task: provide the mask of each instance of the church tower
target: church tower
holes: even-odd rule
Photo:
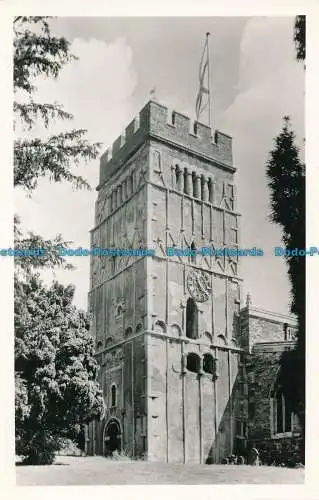
[[[240,390],[241,350],[239,344],[240,282],[237,257],[213,256],[208,249],[238,246],[238,220],[232,156],[232,138],[217,131],[212,139],[209,127],[176,112],[170,113],[164,106],[150,100],[128,127],[125,132],[101,158],[95,226],[91,233],[91,248],[116,249],[154,249],[154,256],[91,256],[89,309],[92,314],[97,359],[100,366],[99,375],[105,398],[106,412],[102,420],[91,422],[88,430],[87,445],[89,453],[107,455],[117,449],[135,457],[144,457],[151,461],[191,463],[219,462],[234,451],[236,428],[242,417],[239,409]],[[187,256],[178,254],[181,249],[193,251]]]

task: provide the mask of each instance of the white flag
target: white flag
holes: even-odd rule
[[[209,65],[208,42],[208,36],[206,39],[202,56],[200,64],[199,73],[199,89],[196,101],[196,119],[198,120],[201,114],[206,108],[209,102]]]

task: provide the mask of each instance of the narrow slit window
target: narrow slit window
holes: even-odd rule
[[[117,405],[117,392],[116,385],[114,384],[112,384],[111,389],[111,407],[116,407]]]

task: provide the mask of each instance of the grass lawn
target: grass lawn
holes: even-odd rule
[[[65,457],[58,456],[54,465],[48,466],[16,466],[17,485],[111,485],[134,484],[240,484],[289,484],[304,483],[304,470],[272,467],[262,467],[226,465],[168,464],[144,462],[140,461],[117,461],[109,460],[103,457]]]

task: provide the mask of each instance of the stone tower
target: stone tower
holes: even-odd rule
[[[117,449],[136,457],[143,456],[152,461],[191,463],[219,462],[234,451],[235,427],[241,419],[239,378],[242,365],[239,342],[240,284],[237,258],[197,254],[193,251],[190,256],[167,255],[167,248],[186,249],[233,247],[238,245],[238,214],[235,206],[236,196],[233,178],[235,170],[232,160],[232,138],[217,131],[213,139],[208,127],[176,112],[170,113],[160,104],[150,101],[127,127],[125,132],[101,158],[95,226],[91,233],[91,247],[130,249],[147,248],[155,250],[155,256],[92,256],[89,307],[93,317],[93,331],[96,341],[96,354],[100,367],[100,381],[103,388],[107,410],[102,420],[90,423],[87,436],[87,450],[93,454],[108,454]]]

